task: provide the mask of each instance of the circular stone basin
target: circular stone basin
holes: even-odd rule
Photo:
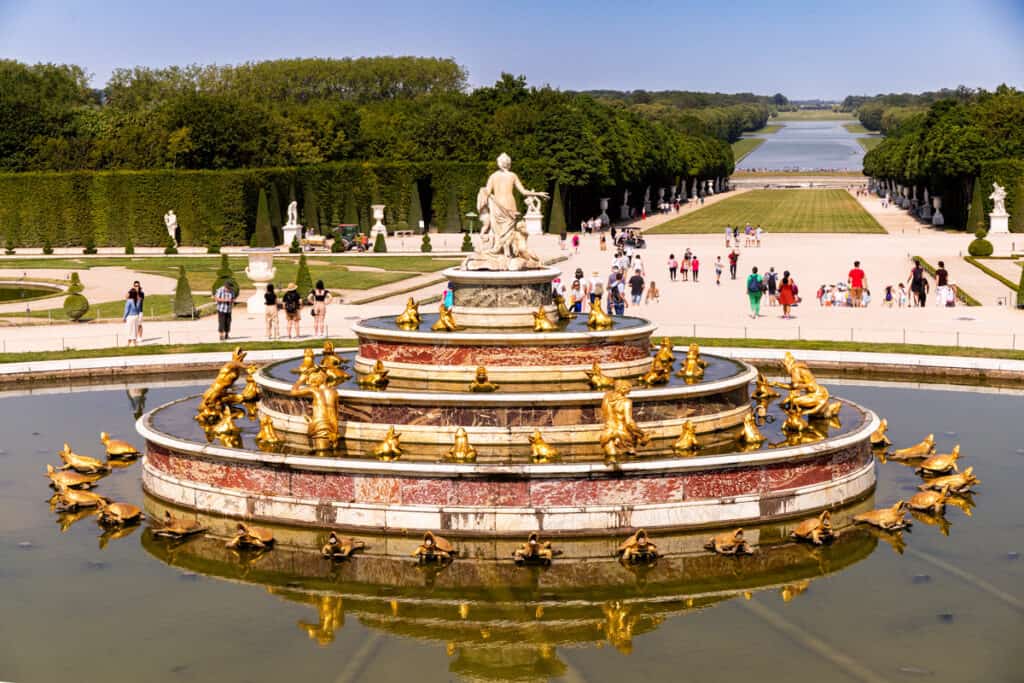
[[[16,281],[0,281],[0,303],[11,303],[21,301],[30,301],[49,297],[64,292],[63,288],[57,285],[42,283],[27,283]]]

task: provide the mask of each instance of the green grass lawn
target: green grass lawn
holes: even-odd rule
[[[755,190],[743,193],[716,203],[648,230],[647,234],[674,234],[719,233],[727,225],[761,224],[769,233],[792,232],[816,232],[885,233],[880,224],[845,190],[829,190],[795,189],[791,190]]]
[[[849,133],[854,134],[867,134],[872,132],[867,129],[860,123],[847,123],[842,125]]]
[[[785,126],[781,125],[775,125],[769,124],[757,130],[747,133],[749,135],[770,134],[774,134],[780,130]]]
[[[744,158],[764,143],[764,139],[758,138],[743,138],[732,144],[732,148],[734,157],[734,162],[738,163]]]
[[[872,150],[882,142],[883,138],[879,136],[874,136],[870,137],[865,137],[857,138],[857,142],[861,145],[865,152]]]
[[[836,112],[829,110],[799,110],[797,111],[789,111],[779,112],[775,120],[783,121],[790,120],[855,120],[854,114],[847,112]]]

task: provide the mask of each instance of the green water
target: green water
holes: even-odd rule
[[[0,285],[0,303],[37,299],[53,295],[58,292],[53,289],[41,287]]]
[[[562,680],[959,681],[1021,681],[1016,655],[1024,631],[1023,530],[1019,492],[1024,482],[1024,453],[1017,421],[1024,412],[1024,395],[853,385],[833,386],[835,394],[870,407],[889,419],[891,439],[902,446],[934,431],[941,451],[963,443],[962,466],[973,465],[981,483],[970,518],[954,506],[948,509],[949,535],[917,521],[902,553],[865,531],[851,531],[831,548],[816,550],[771,539],[772,527],[760,530],[764,551],[751,559],[693,555],[665,558],[649,571],[630,572],[609,560],[559,561],[549,570],[517,569],[476,549],[439,574],[421,571],[407,559],[387,554],[387,540],[375,541],[366,555],[336,568],[317,559],[315,548],[285,542],[262,557],[235,558],[212,535],[174,546],[155,541],[144,525],[119,538],[104,537],[92,516],[80,519],[61,532],[42,470],[66,440],[80,453],[100,455],[99,430],[133,441],[135,412],[196,392],[200,385],[153,386],[143,393],[139,388],[0,397],[0,592],[0,681],[177,681],[384,680],[441,681],[472,679]],[[881,464],[873,505],[910,495],[919,478],[905,465]],[[156,510],[160,504],[143,500],[136,463],[104,478],[97,492]]]

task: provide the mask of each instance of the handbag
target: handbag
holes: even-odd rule
[[[798,295],[799,291],[799,289],[795,282],[792,285],[792,292],[794,296],[794,297]]]

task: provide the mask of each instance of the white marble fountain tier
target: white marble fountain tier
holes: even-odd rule
[[[459,324],[471,327],[502,328],[532,328],[534,312],[542,305],[553,320],[556,316],[556,306],[553,298],[552,281],[561,275],[561,270],[550,267],[517,271],[471,271],[460,268],[450,268],[443,271],[443,275],[448,279],[453,295],[452,313]]]

